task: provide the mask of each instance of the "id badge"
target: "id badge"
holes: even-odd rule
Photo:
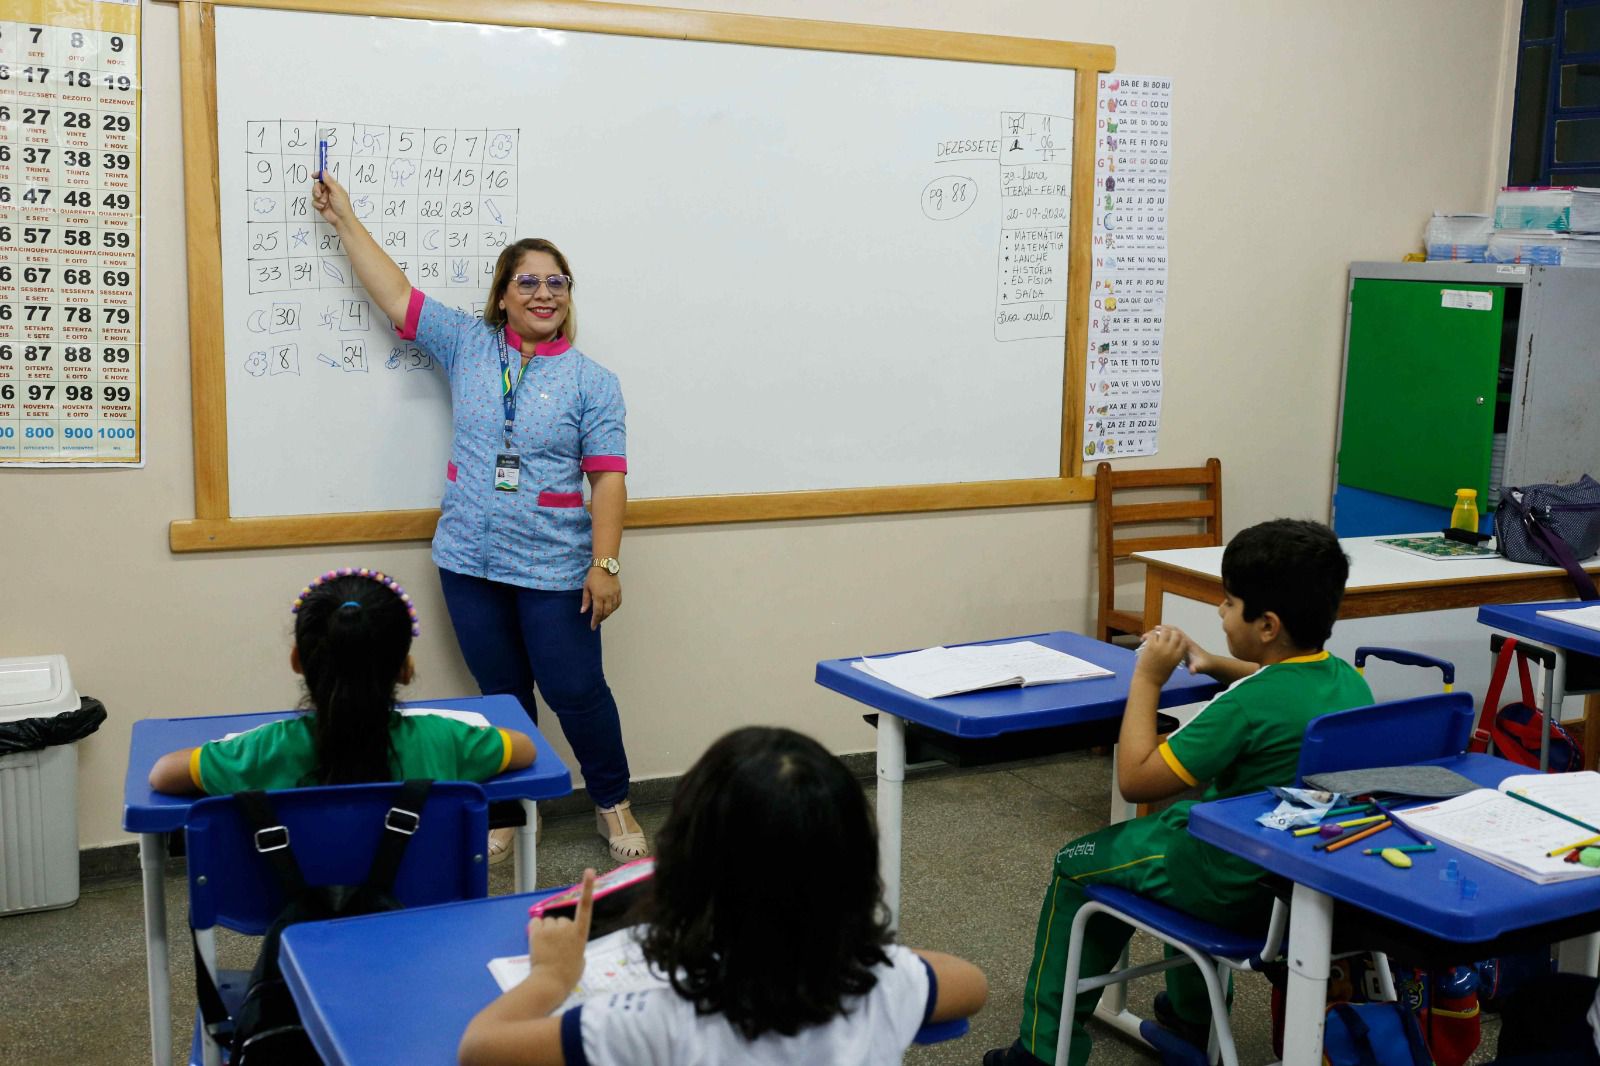
[[[496,491],[511,492],[518,491],[520,475],[520,456],[512,453],[499,453],[496,458],[494,487]]]

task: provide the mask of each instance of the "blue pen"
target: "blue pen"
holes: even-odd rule
[[[325,138],[319,141],[319,166],[317,175],[318,181],[322,180],[327,168],[327,162],[328,142]]]
[[[1431,843],[1418,832],[1394,816],[1392,812],[1377,801],[1375,797],[1370,799],[1372,807],[1390,819],[1395,825],[1423,846]]]

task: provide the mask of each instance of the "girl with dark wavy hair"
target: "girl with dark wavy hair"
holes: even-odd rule
[[[895,945],[881,897],[876,836],[862,789],[841,762],[808,737],[782,728],[746,727],[717,740],[682,779],[661,834],[648,925],[640,932],[644,955],[663,980],[654,989],[593,998],[557,1017],[551,1017],[582,975],[589,916],[582,902],[574,919],[540,919],[530,924],[531,976],[479,1013],[463,1037],[459,1059],[466,1066],[616,1064],[896,1064],[922,1024],[968,1016],[983,1006],[988,986],[977,966],[951,955]],[[745,860],[759,841],[759,861]]]

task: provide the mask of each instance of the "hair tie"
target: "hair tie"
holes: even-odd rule
[[[303,588],[291,605],[291,614],[298,614],[306,599],[317,587],[342,577],[356,576],[375,582],[385,587],[395,594],[405,608],[411,623],[411,633],[413,637],[421,636],[417,610],[411,597],[399,583],[382,572],[363,567],[359,568],[344,567],[325,572]],[[361,604],[353,599],[341,603],[340,608],[351,606],[359,608]]]

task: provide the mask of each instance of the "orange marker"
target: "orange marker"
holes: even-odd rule
[[[1387,820],[1378,824],[1346,837],[1340,838],[1327,846],[1325,850],[1330,853],[1348,845],[1376,834],[1390,827],[1394,824]]]

